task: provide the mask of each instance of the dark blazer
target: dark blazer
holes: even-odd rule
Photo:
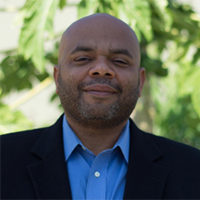
[[[71,199],[71,194],[70,187],[66,165],[64,158],[62,131],[62,115],[55,124],[51,127],[27,131],[5,135],[1,136],[1,148],[2,152],[1,157],[1,199]],[[124,195],[124,199],[200,199],[200,151],[191,147],[160,137],[146,133],[138,129],[134,123],[130,119],[130,130],[131,134],[130,141],[130,154],[126,185]]]

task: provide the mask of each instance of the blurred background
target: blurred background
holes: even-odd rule
[[[0,134],[5,134],[11,132],[51,125],[63,112],[58,97],[55,93],[55,88],[52,75],[53,71],[53,67],[57,62],[59,41],[64,30],[73,22],[79,18],[98,12],[110,14],[119,18],[131,26],[135,31],[140,42],[141,50],[141,67],[145,68],[147,73],[145,86],[142,95],[134,111],[131,116],[139,127],[143,130],[194,146],[200,149],[200,0],[194,0],[76,0],[0,0],[0,76],[1,82],[0,93],[1,97],[0,102]]]

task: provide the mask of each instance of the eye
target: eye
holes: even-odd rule
[[[74,59],[76,62],[80,62],[91,61],[91,58],[90,58],[86,56],[81,56],[79,57],[78,57]]]
[[[128,62],[125,60],[121,58],[115,58],[117,59],[113,59],[113,61],[115,64],[122,65],[128,65]]]

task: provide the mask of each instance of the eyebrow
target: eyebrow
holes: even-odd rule
[[[94,49],[90,47],[82,46],[78,46],[70,53],[73,54],[77,52],[82,52],[80,51],[89,52],[94,51]]]
[[[130,52],[126,49],[114,49],[110,50],[110,53],[117,54],[123,54],[133,59],[133,55],[132,57],[131,53],[128,53]]]
[[[130,52],[126,49],[110,49],[109,52],[113,54],[123,54],[131,58],[132,60],[133,58],[133,57]],[[88,52],[95,51],[93,48],[85,46],[77,46],[71,53],[71,55],[75,53],[83,51],[84,52]]]

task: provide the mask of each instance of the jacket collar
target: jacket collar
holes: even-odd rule
[[[62,122],[63,114],[54,125],[50,127],[45,129],[40,137],[34,146],[31,151],[33,154],[39,158],[37,162],[27,167],[28,168],[36,194],[38,199],[71,199],[71,193],[67,171],[67,167],[65,163],[63,147],[62,130]]]
[[[151,137],[150,134],[145,133],[138,129],[134,123],[130,119],[130,142],[129,163],[125,190],[124,195],[124,199],[161,199],[168,174],[168,170],[158,163],[157,161],[163,159],[163,154]],[[37,196],[40,199],[72,199],[67,169],[64,156],[62,130],[62,126],[63,114],[54,125],[45,129],[31,151],[34,155],[38,157],[38,162],[29,166],[28,168]]]

